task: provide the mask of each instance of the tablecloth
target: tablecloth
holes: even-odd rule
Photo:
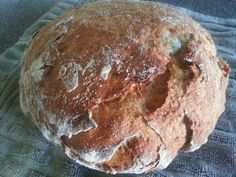
[[[19,85],[20,63],[22,55],[32,36],[37,30],[58,16],[64,11],[80,4],[89,2],[90,1],[72,0],[67,0],[59,3],[26,30],[17,43],[0,56],[0,177],[109,177],[113,176],[118,177],[170,177],[205,176],[236,177],[236,19],[230,19],[218,18],[201,14],[190,10],[179,7],[173,7],[191,16],[210,32],[217,46],[218,55],[226,60],[230,65],[231,69],[227,94],[227,99],[225,112],[221,116],[216,126],[216,128],[210,136],[209,141],[198,150],[190,153],[180,153],[169,166],[167,169],[160,171],[155,171],[145,174],[136,175],[130,174],[121,174],[113,175],[107,174],[86,168],[76,163],[65,155],[62,149],[56,147],[45,139],[32,121],[24,116],[19,105]]]

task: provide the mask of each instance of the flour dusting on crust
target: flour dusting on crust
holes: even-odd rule
[[[108,161],[109,161],[117,150],[122,147],[127,145],[128,142],[135,138],[137,138],[139,137],[139,133],[136,133],[136,134],[124,139],[124,140],[117,144],[117,145],[110,147],[106,148],[102,150],[97,151],[97,150],[79,150],[74,149],[73,151],[76,151],[78,158],[89,163],[94,163],[94,164],[103,162]]]
[[[73,62],[69,62],[62,65],[59,72],[59,78],[62,80],[67,91],[68,92],[74,91],[73,90],[77,87],[79,82],[79,78],[80,72],[84,71],[83,70],[81,66],[77,63]]]
[[[109,73],[110,72],[112,68],[111,65],[106,65],[108,66],[104,66],[102,69],[101,74],[101,76],[105,81],[108,77]]]

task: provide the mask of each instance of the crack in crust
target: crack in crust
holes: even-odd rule
[[[161,136],[155,129],[155,127],[154,129],[142,115],[141,118],[144,124],[155,133],[157,137],[159,137],[164,147],[164,149],[162,146],[158,148],[158,155],[156,160],[145,166],[149,167],[147,166],[151,166],[153,167],[149,170],[154,169],[159,167],[157,166],[161,166],[165,163],[161,161],[162,158],[160,152],[162,150],[167,149],[167,147],[165,142]]]
[[[164,73],[162,74],[160,74],[153,78],[152,82],[147,86],[143,87],[142,92],[142,93],[144,100],[145,109],[146,114],[150,114],[154,112],[164,104],[166,99],[168,96],[168,82],[170,79],[170,74],[169,67],[168,69],[169,64],[167,64],[167,67]]]
[[[186,129],[186,141],[182,147],[181,146],[180,151],[186,151],[190,150],[191,146],[191,143],[193,135],[192,124],[193,126],[193,122],[185,113],[183,120],[184,125],[185,123]]]
[[[100,163],[107,161],[109,161],[118,150],[123,147],[127,145],[127,143],[133,140],[133,139],[137,139],[139,136],[139,132],[127,138],[126,138],[116,145],[112,147],[106,148],[102,150],[77,150],[71,147],[67,147],[67,145],[63,144],[63,145],[67,150],[66,149],[66,154],[71,157],[75,160],[77,160],[81,161],[86,164],[89,165],[97,166]]]

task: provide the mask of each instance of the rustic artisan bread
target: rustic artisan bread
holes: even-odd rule
[[[172,9],[149,2],[134,2],[114,1],[112,2],[99,2],[83,5],[66,12],[38,32],[34,37],[23,57],[20,84],[20,101],[23,112],[33,119],[46,138],[54,143],[64,147],[67,155],[81,164],[90,168],[112,173],[140,173],[155,169],[165,169],[179,151],[192,151],[197,149],[206,142],[209,135],[214,129],[217,119],[224,110],[225,92],[228,80],[229,67],[225,62],[216,57],[216,49],[212,39],[208,32],[189,17]]]

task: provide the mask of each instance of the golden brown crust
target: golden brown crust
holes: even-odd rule
[[[149,2],[137,2],[114,1],[110,2],[99,2],[82,5],[77,8],[66,12],[55,20],[44,27],[35,36],[29,46],[22,61],[22,67],[20,83],[20,98],[21,106],[25,114],[33,118],[45,137],[66,149],[67,155],[88,167],[111,173],[140,173],[155,169],[163,169],[170,163],[179,151],[191,151],[196,149],[206,142],[224,108],[225,98],[225,90],[227,85],[229,68],[225,61],[217,59],[215,46],[208,32],[189,17],[171,9]]]

